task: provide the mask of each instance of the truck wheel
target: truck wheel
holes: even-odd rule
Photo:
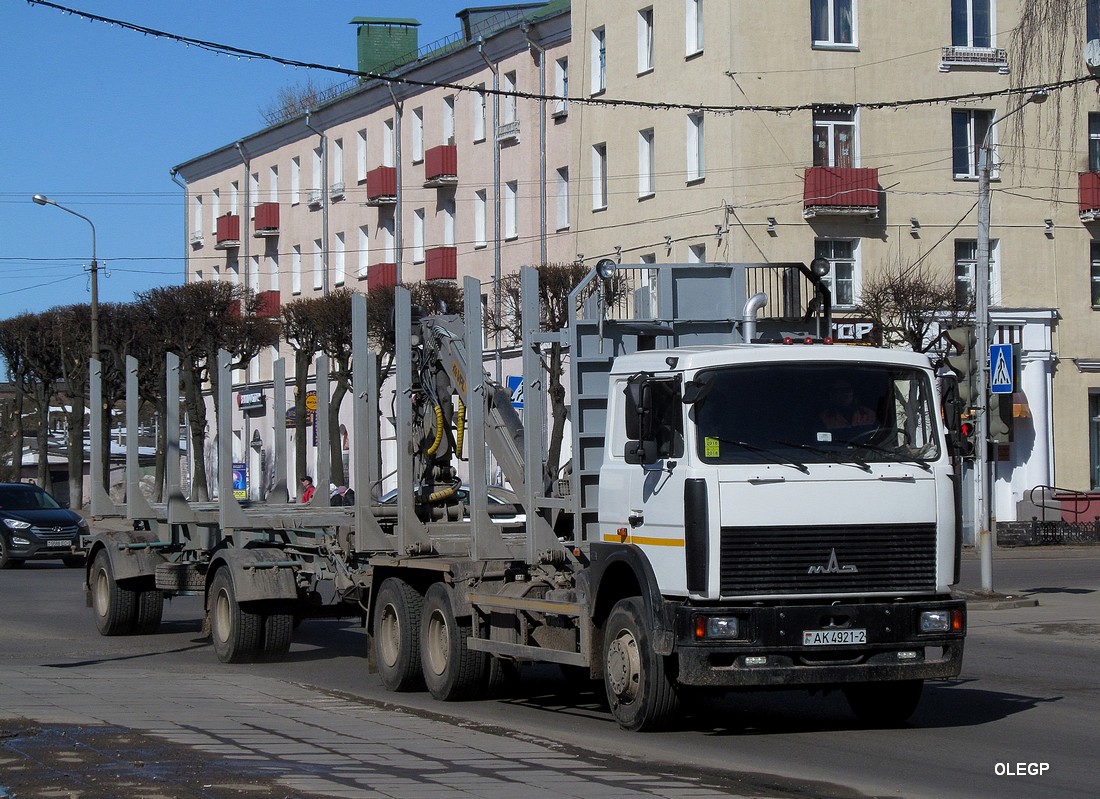
[[[158,589],[148,587],[135,592],[137,596],[134,632],[138,634],[151,634],[157,632],[161,623],[163,612],[163,593]]]
[[[89,580],[95,622],[100,634],[106,636],[125,635],[133,633],[138,616],[138,592],[120,585],[114,577],[109,555],[106,550],[100,550],[94,559]]]
[[[490,679],[490,659],[487,653],[470,649],[467,642],[472,632],[472,624],[469,620],[461,622],[456,619],[448,590],[444,584],[436,582],[425,595],[421,645],[424,677],[428,690],[435,699],[443,701],[456,701],[476,698],[488,691]]]
[[[224,567],[216,573],[210,586],[209,613],[213,646],[220,661],[224,663],[242,663],[254,661],[261,648],[263,625],[262,615],[252,609],[246,609],[236,598],[232,580]]]
[[[264,662],[275,662],[283,660],[290,648],[295,622],[294,603],[286,600],[276,600],[266,603],[263,612],[263,629],[262,644],[257,659]]]
[[[906,722],[915,711],[921,698],[923,687],[923,680],[909,680],[888,682],[855,684],[845,686],[843,690],[850,707],[860,722],[868,726],[879,727],[897,726]]]
[[[379,588],[375,603],[372,643],[375,648],[375,658],[383,684],[389,691],[400,692],[416,690],[423,688],[420,646],[420,635],[424,598],[404,580],[392,577],[385,580]]]
[[[667,669],[666,658],[653,651],[646,622],[642,600],[635,597],[622,600],[615,605],[606,623],[604,633],[604,680],[606,692],[612,714],[622,728],[633,731],[650,731],[667,725],[678,708],[678,698]]]

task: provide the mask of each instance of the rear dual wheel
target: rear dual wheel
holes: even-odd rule
[[[94,558],[89,580],[95,623],[101,635],[108,636],[155,633],[159,628],[163,612],[163,593],[155,587],[153,578],[142,577],[129,579],[122,583],[115,578],[109,554],[102,548]]]
[[[208,608],[213,646],[220,661],[226,663],[268,662],[282,660],[290,646],[294,622],[293,603],[285,600],[239,602],[228,568],[220,568],[211,582]]]
[[[479,698],[488,692],[494,676],[490,657],[487,653],[471,649],[468,644],[472,633],[472,619],[468,617],[460,619],[454,613],[451,590],[442,582],[432,584],[424,599],[424,619],[422,627],[421,648],[424,681],[433,697],[442,701],[455,701]]]
[[[384,686],[390,691],[403,692],[422,689],[424,685],[421,662],[420,643],[422,615],[424,608],[424,597],[405,581],[395,577],[390,577],[383,581],[375,598],[372,642],[374,648],[375,661]]]

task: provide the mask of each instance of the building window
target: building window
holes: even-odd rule
[[[1100,172],[1100,113],[1090,112],[1088,116],[1089,135],[1088,148],[1088,168],[1090,172]]]
[[[314,196],[319,197],[322,190],[322,173],[323,167],[322,156],[322,152],[320,148],[313,149],[312,166],[311,199],[311,202]]]
[[[956,303],[961,308],[973,307],[975,300],[975,278],[977,262],[977,240],[955,240],[955,271]],[[997,242],[991,239],[989,245],[989,287],[990,293],[989,304],[993,306],[999,303],[999,277],[996,258]]]
[[[705,162],[704,115],[700,112],[687,115],[686,136],[686,164],[687,178],[689,182],[703,179],[705,175]]]
[[[217,231],[217,219],[221,214],[220,189],[213,189],[211,193],[210,211],[211,223],[211,230]]]
[[[952,114],[952,154],[953,171],[955,179],[974,179],[978,177],[980,149],[993,121],[993,112],[988,110],[954,110]]]
[[[556,229],[560,231],[569,228],[570,224],[569,209],[569,170],[568,165],[557,169],[556,194]]]
[[[424,128],[423,107],[413,108],[411,137],[412,159],[413,164],[424,161]]]
[[[703,51],[703,0],[685,0],[685,56],[691,56]]]
[[[455,95],[448,95],[443,98],[443,113],[442,126],[443,144],[455,144]]]
[[[518,237],[518,181],[509,181],[505,183],[504,200],[504,235],[505,239],[514,239]]]
[[[592,146],[592,210],[601,210],[606,208],[608,199],[607,172],[607,148],[605,143],[599,143]]]
[[[962,46],[989,48],[993,47],[992,27],[991,0],[951,0],[951,45]]]
[[[704,244],[689,245],[687,261],[689,263],[698,263],[696,264],[706,263],[706,245]]]
[[[480,83],[476,88],[472,95],[473,100],[472,111],[473,142],[480,142],[485,140],[486,136],[486,106],[485,83]]]
[[[256,206],[261,202],[260,195],[260,186],[259,173],[250,173],[249,178],[249,217],[254,219]]]
[[[559,99],[555,103],[552,114],[556,116],[566,115],[568,108],[567,104],[568,90],[568,57],[563,57],[556,60],[555,64],[554,81],[554,93]]]
[[[390,167],[394,167],[395,149],[395,126],[394,119],[391,118],[384,121],[383,140],[383,166]]]
[[[813,165],[846,169],[857,166],[855,113],[853,108],[830,108],[826,109],[815,109],[813,113]]]
[[[392,215],[379,218],[379,224],[382,230],[383,247],[384,257],[384,263],[396,263],[395,219]]]
[[[1086,16],[1086,42],[1100,40],[1100,1],[1096,0],[1086,0],[1085,4]]]
[[[516,121],[517,105],[516,107],[517,78],[517,74],[514,70],[503,74],[503,89],[505,93],[502,99],[502,124],[508,124]]]
[[[302,253],[300,244],[292,246],[291,261],[291,292],[296,295],[301,294],[302,260]]]
[[[239,213],[239,185],[237,181],[233,181],[230,185],[230,204],[229,213],[236,215]]]
[[[650,128],[638,132],[638,193],[641,198],[653,196],[655,191],[654,180],[655,165],[654,160],[654,130]]]
[[[455,246],[456,240],[456,199],[452,196],[443,200],[441,204],[441,208],[443,216],[443,245],[449,247]]]
[[[360,129],[356,135],[357,148],[356,157],[356,176],[357,182],[362,182],[366,180],[367,173],[369,169],[368,161],[367,138],[367,133],[366,129]]]
[[[415,210],[413,214],[412,249],[412,259],[414,263],[422,263],[425,259],[425,210],[420,208]]]
[[[1091,242],[1090,287],[1091,305],[1095,308],[1100,309],[1100,242]]]
[[[267,257],[270,280],[270,290],[277,291],[281,291],[279,268],[279,253],[274,253]]]
[[[1100,393],[1090,393],[1088,406],[1089,420],[1090,461],[1091,489],[1096,491],[1100,486]]]
[[[475,248],[484,248],[487,244],[487,194],[486,190],[479,190],[475,192],[474,203],[474,242]]]
[[[334,286],[342,286],[345,282],[345,274],[346,264],[345,255],[346,251],[345,234],[339,231],[335,236],[333,258],[333,264]]]
[[[852,46],[856,43],[855,34],[855,0],[811,0],[811,22],[812,42],[814,46]]]
[[[256,255],[252,255],[249,259],[249,267],[248,286],[255,291],[260,291],[260,256]]]
[[[358,257],[357,278],[364,278],[368,276],[369,260],[369,230],[367,225],[359,226],[358,233]]]
[[[815,257],[826,259],[830,265],[829,274],[822,280],[830,289],[832,296],[832,305],[836,308],[851,308],[856,305],[860,288],[856,252],[856,242],[851,240],[817,240],[815,244]]]
[[[606,88],[606,59],[605,30],[602,26],[593,30],[591,34],[591,94],[597,94],[603,92]]]
[[[301,184],[301,160],[299,156],[294,156],[291,161],[290,190],[290,200],[292,205],[296,205],[300,203]],[[234,206],[237,204],[234,198]]]
[[[333,140],[332,147],[330,190],[334,193],[342,193],[344,182],[344,163],[343,142],[342,138],[337,138]]]
[[[269,175],[268,201],[274,203],[278,203],[279,199],[279,175],[277,165],[270,166]]]
[[[313,269],[313,287],[316,291],[322,289],[324,284],[324,253],[321,239],[316,239],[313,243],[313,260],[314,264]]]
[[[193,239],[201,239],[203,232],[203,222],[202,218],[203,212],[203,199],[201,195],[194,195],[192,198],[192,226],[191,231]]]
[[[637,73],[641,74],[651,71],[653,67],[653,7],[639,10],[637,18]]]

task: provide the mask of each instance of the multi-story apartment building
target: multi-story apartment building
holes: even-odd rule
[[[462,11],[463,34],[424,57],[393,69],[368,61],[360,66],[413,82],[370,80],[301,115],[179,166],[187,187],[192,244],[188,273],[192,279],[236,279],[286,300],[348,285],[476,275],[485,284],[525,263],[616,258],[624,263],[828,260],[839,338],[855,327],[863,288],[874,276],[916,265],[954,280],[960,297],[972,296],[977,263],[978,154],[987,135],[994,154],[989,262],[994,341],[1019,344],[1020,360],[1012,443],[996,448],[994,515],[1013,520],[1035,485],[1100,490],[1100,348],[1094,322],[1100,300],[1100,103],[1093,92],[1054,80],[1087,73],[1084,53],[1097,21],[1095,0],[1080,15],[1080,45],[1068,47],[1060,75],[1022,74],[1020,44],[1011,37],[1027,4],[1022,0],[937,0],[901,14],[894,4],[856,0],[771,0],[763,4],[707,0],[616,0],[558,3]],[[411,21],[360,21],[359,34],[413,30]],[[1048,102],[1021,108],[1029,87],[1051,84]],[[482,86],[504,94],[462,90]],[[572,99],[539,101],[532,94]]]

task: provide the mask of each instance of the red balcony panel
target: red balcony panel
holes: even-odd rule
[[[391,287],[397,285],[397,267],[396,263],[378,263],[368,267],[368,290],[378,287]]]
[[[231,300],[227,310],[229,316],[233,318],[239,318],[241,315],[241,304],[239,300]]]
[[[239,246],[240,242],[240,219],[239,215],[228,213],[217,218],[216,223],[216,248],[223,249]]]
[[[457,147],[453,145],[440,145],[427,150],[425,154],[425,186],[454,185],[457,181]]]
[[[280,292],[276,290],[268,290],[270,291],[258,292],[257,299],[256,316],[266,318],[278,318],[280,315]]]
[[[396,201],[397,190],[396,167],[381,166],[367,172],[367,202],[373,204],[388,204]]]
[[[1100,218],[1100,173],[1094,172],[1079,173],[1079,211],[1082,221],[1095,221]]]
[[[255,234],[257,236],[270,235],[279,231],[279,203],[271,202],[256,204],[254,216]]]
[[[425,280],[437,280],[444,279],[455,280],[457,276],[457,248],[452,246],[427,249],[426,253],[425,274]]]
[[[804,202],[804,216],[809,217],[820,215],[854,215],[877,216],[879,204],[878,168],[840,168],[816,166],[807,169],[805,175]]]

